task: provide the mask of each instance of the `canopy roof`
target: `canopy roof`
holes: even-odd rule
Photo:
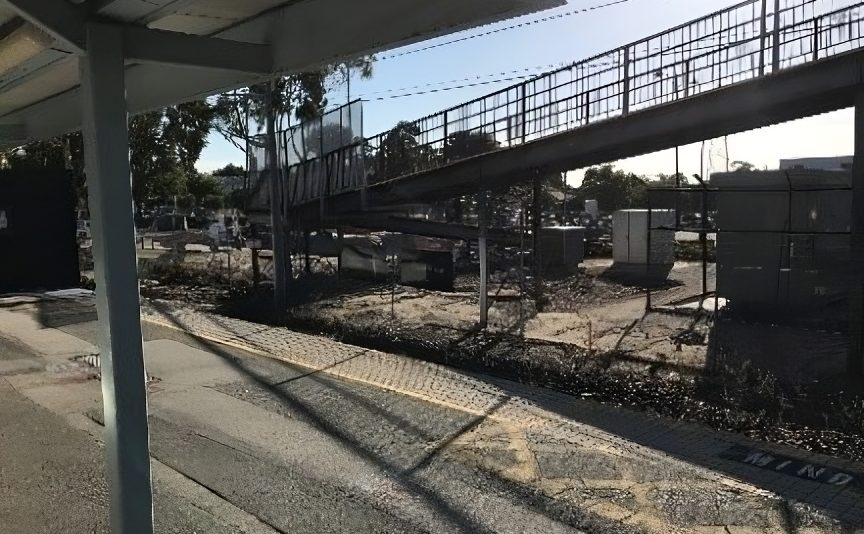
[[[0,146],[8,147],[74,130],[82,124],[77,57],[87,50],[85,25],[94,22],[118,25],[123,29],[124,54],[127,58],[126,82],[128,109],[133,113],[158,108],[266,79],[272,74],[302,71],[345,58],[354,57],[563,4],[561,0],[109,0],[0,0]]]

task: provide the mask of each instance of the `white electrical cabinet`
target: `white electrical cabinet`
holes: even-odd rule
[[[648,216],[648,209],[630,209],[613,212],[613,259],[616,264],[633,264],[670,265],[674,263],[674,253],[675,233],[673,229],[675,224],[675,210],[651,210],[650,258],[649,259]]]

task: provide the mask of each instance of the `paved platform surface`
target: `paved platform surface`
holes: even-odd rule
[[[840,485],[806,479],[816,473],[861,474],[863,466],[748,440],[695,425],[658,419],[535,388],[465,373],[405,357],[372,351],[322,338],[226,318],[161,302],[148,302],[144,307],[147,371],[154,379],[149,386],[154,475],[168,491],[181,481],[210,503],[193,506],[200,516],[242,532],[790,532],[852,532],[864,528],[863,495],[856,479]],[[0,360],[0,373],[15,390],[88,436],[98,436],[100,415],[98,383],[80,356],[95,353],[95,317],[90,300],[32,301],[0,306],[0,343],[29,348],[36,356]],[[812,466],[802,477],[766,467],[767,454]],[[173,521],[169,507],[157,500],[157,524]]]

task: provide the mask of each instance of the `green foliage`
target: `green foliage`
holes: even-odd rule
[[[199,202],[200,206],[208,210],[217,210],[221,209],[225,207],[225,196],[221,194],[213,194],[204,196]]]
[[[427,146],[420,143],[418,137],[421,133],[418,125],[413,122],[401,121],[386,134],[374,156],[377,161],[377,168],[380,174],[372,181],[381,181],[413,173],[423,169],[436,155],[434,150]]]
[[[733,171],[738,172],[752,172],[757,170],[756,166],[750,162],[739,160],[735,160],[731,164]]]
[[[703,196],[701,188],[695,179],[692,180],[679,172],[677,184],[675,174],[669,175],[659,174],[657,181],[651,182],[651,186],[655,188],[672,188],[678,185],[684,188],[691,187],[691,191],[683,191],[676,193],[655,194],[652,199],[652,207],[657,208],[674,209],[679,213],[680,217],[685,218],[702,212],[702,204]],[[701,251],[698,257],[701,260]]]
[[[181,104],[165,109],[164,115],[165,119],[162,133],[163,141],[169,144],[175,162],[184,172],[191,173],[195,171],[195,165],[207,143],[207,138],[211,128],[211,123],[214,113],[207,101],[201,100]]]
[[[223,193],[221,184],[213,175],[196,172],[187,175],[186,184],[186,190],[195,200],[198,205],[202,204],[204,199],[208,197],[222,197]]]
[[[657,181],[651,184],[654,187],[687,187],[693,184],[687,176],[682,173],[677,173],[677,182],[675,174],[668,175],[662,174],[658,175]]]
[[[225,167],[218,169],[214,170],[212,173],[213,176],[224,176],[228,177],[237,176],[242,176],[245,174],[245,170],[240,166],[229,163]]]
[[[187,193],[187,178],[197,174],[194,166],[206,144],[213,114],[206,102],[200,101],[177,105],[164,110],[141,114],[132,118],[129,123],[130,157],[134,201],[139,213],[163,199]]]
[[[455,161],[476,155],[496,150],[500,145],[492,135],[468,131],[460,131],[449,135],[445,141],[444,150],[444,157],[449,161]]]
[[[224,197],[223,201],[224,207],[238,209],[245,209],[246,194],[243,190],[238,189],[230,192],[229,194]]]
[[[589,199],[594,199],[598,201],[599,209],[604,212],[611,212],[622,209],[638,208],[647,207],[647,181],[644,177],[614,169],[610,164],[599,167],[592,167],[586,171],[582,184],[577,191],[579,196],[582,200]]]
[[[292,125],[293,120],[304,121],[318,116],[328,106],[327,91],[333,87],[347,83],[349,70],[360,73],[361,77],[368,78],[372,76],[374,57],[363,57],[350,62],[323,67],[319,70],[282,77],[277,81],[275,89],[272,94],[277,129],[281,130]],[[222,136],[240,150],[246,153],[246,142],[253,134],[262,132],[266,124],[266,96],[270,89],[269,83],[251,86],[220,95],[212,102],[213,126]]]
[[[494,193],[493,200],[489,205],[490,224],[504,226],[517,223],[522,212],[526,217],[525,223],[530,226],[534,216],[533,212],[534,200],[534,185],[532,179],[509,187],[502,191]],[[551,173],[540,177],[539,197],[538,201],[540,212],[537,216],[546,216],[561,213],[562,204],[555,195],[562,191],[563,181],[561,173]]]
[[[84,173],[83,139],[80,131],[52,138],[48,140],[32,142],[22,147],[0,154],[1,167],[20,170],[64,169],[72,178],[79,205],[86,205],[86,189]]]

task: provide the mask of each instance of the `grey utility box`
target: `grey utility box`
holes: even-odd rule
[[[721,173],[712,175],[710,186],[717,188],[717,288],[719,296],[729,299],[733,305],[746,308],[766,308],[798,310],[819,306],[844,298],[848,290],[849,276],[849,259],[851,199],[851,174],[847,171],[790,170],[782,171]]]
[[[585,228],[573,226],[544,227],[540,232],[541,258],[544,267],[556,270],[571,271],[575,270],[584,259],[585,249]]]

